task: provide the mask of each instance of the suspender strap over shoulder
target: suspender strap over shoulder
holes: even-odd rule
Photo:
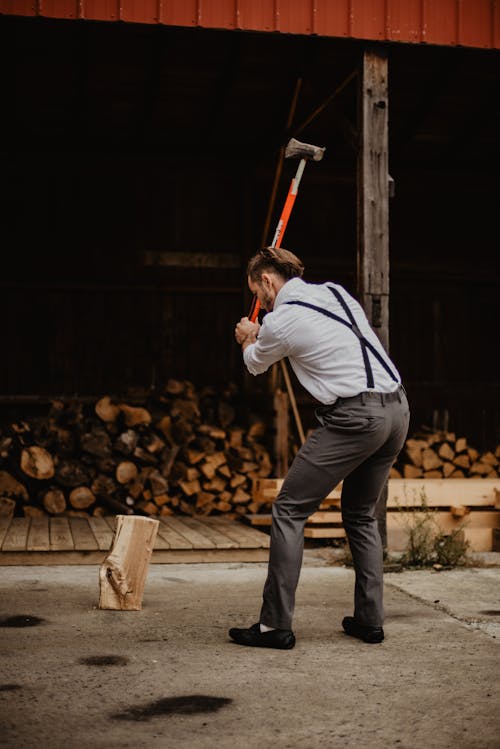
[[[284,303],[288,304],[292,304],[308,308],[318,312],[342,324],[347,327],[356,335],[359,340],[365,368],[367,381],[367,388],[372,390],[375,386],[372,367],[368,355],[369,350],[389,375],[393,381],[399,382],[397,377],[379,352],[367,338],[361,332],[350,309],[341,294],[333,287],[327,286],[340,303],[348,318],[347,320],[321,307],[307,302],[299,301],[289,301]]]

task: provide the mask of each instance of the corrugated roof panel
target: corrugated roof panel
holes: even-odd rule
[[[143,23],[160,23],[169,25],[250,30],[329,36],[417,43],[422,42],[440,45],[459,45],[500,49],[500,15],[499,0],[30,0],[0,0],[0,13],[19,15],[36,15],[61,18],[80,18],[115,21],[119,20]]]
[[[168,2],[161,2],[160,13],[160,22],[167,25],[194,26],[198,25],[199,21],[199,13],[197,0],[168,0]]]
[[[350,7],[351,10],[350,31],[349,35],[357,38],[379,40],[386,38],[386,0],[351,0]]]
[[[423,41],[422,36],[422,14],[423,4],[422,0],[387,0],[387,21],[386,28],[387,38],[393,41],[410,41],[416,43]]]
[[[457,44],[457,0],[428,0],[423,0],[422,41],[429,43],[436,44],[453,45]]]
[[[267,0],[239,0],[236,4],[236,9],[237,27],[255,30],[272,31],[276,31],[276,10],[275,5]]]
[[[462,0],[458,7],[458,42],[463,45],[478,47],[491,47],[493,42],[493,25],[492,20],[493,8],[490,0]],[[489,28],[490,33],[486,33]]]
[[[83,18],[95,20],[120,20],[120,7],[121,3],[116,0],[83,0],[80,4],[80,9],[81,17]]]
[[[296,0],[279,0],[275,6],[276,27],[278,31],[285,33],[308,34],[312,34],[312,21],[313,11],[312,7],[316,2],[296,2]]]
[[[338,30],[336,36],[350,36],[352,25],[352,14],[348,0],[340,0],[337,2],[331,2],[331,0],[317,0],[314,21],[315,33],[326,36],[330,35],[332,27]]]
[[[33,4],[30,0],[0,0],[0,12],[10,15],[28,16],[32,16],[36,14]]]
[[[37,0],[39,1],[31,4],[38,8],[38,13],[47,17],[73,19],[78,18],[78,5],[77,0]]]

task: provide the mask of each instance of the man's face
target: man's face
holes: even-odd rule
[[[269,274],[263,273],[260,281],[252,281],[250,277],[248,279],[248,285],[251,292],[256,295],[261,307],[267,312],[272,311],[276,295],[272,282],[272,280]]]

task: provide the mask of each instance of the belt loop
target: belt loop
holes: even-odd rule
[[[380,393],[380,397],[381,403],[384,407],[385,405],[385,398],[384,393]]]
[[[367,393],[363,392],[359,395],[361,396],[361,401],[362,405],[365,405],[366,403],[366,394]]]
[[[402,385],[401,384],[397,391],[397,397],[400,403],[402,402],[402,398],[401,393],[402,389]]]

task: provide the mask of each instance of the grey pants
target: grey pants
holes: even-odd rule
[[[409,423],[409,408],[404,389],[400,389],[389,397],[371,391],[352,398],[340,399],[332,407],[320,407],[316,413],[321,426],[311,434],[294,459],[272,509],[271,544],[268,574],[264,589],[260,622],[274,628],[291,629],[297,587],[303,556],[304,527],[307,519],[336,485],[343,480],[341,505],[343,524],[347,535],[355,569],[354,615],[357,622],[366,625],[381,626],[383,622],[383,550],[375,514],[375,508],[392,466],[405,441]]]

